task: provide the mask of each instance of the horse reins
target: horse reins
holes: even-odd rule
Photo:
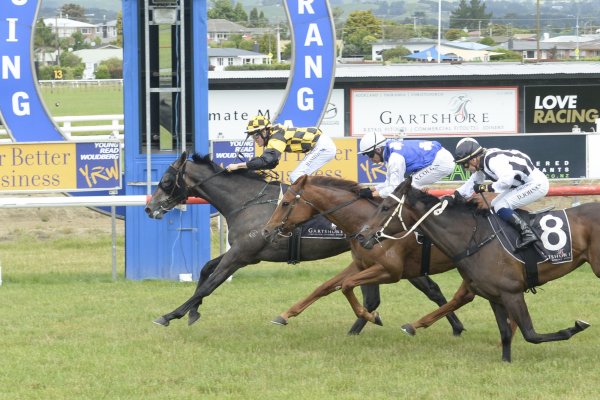
[[[392,193],[393,194],[388,195],[398,203],[394,211],[382,226],[375,234],[375,238],[376,240],[382,237],[393,240],[400,240],[406,238],[410,234],[432,213],[435,215],[439,215],[444,211],[448,204],[447,200],[438,203],[430,209],[409,229],[404,222],[402,216],[402,210],[406,196],[404,193],[400,199]],[[384,233],[384,231],[389,224],[397,214],[403,228],[406,232],[400,237],[391,236]]]
[[[287,190],[294,194],[294,199],[291,203],[288,209],[279,226],[278,234],[284,236],[289,236],[281,233],[281,227],[286,223],[299,200],[303,200],[305,204],[310,206],[319,213],[314,215],[312,217],[302,223],[306,223],[320,216],[325,216],[333,213],[355,202],[361,198],[359,197],[355,198],[338,205],[328,210],[322,211],[311,202],[302,196],[303,190],[297,192],[290,186]],[[354,234],[347,237],[355,236],[359,233]]]

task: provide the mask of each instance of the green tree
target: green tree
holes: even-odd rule
[[[123,47],[123,28],[122,11],[119,11],[117,15],[116,30],[117,28],[117,44],[119,47]]]
[[[402,46],[398,46],[392,49],[390,49],[384,50],[382,53],[382,57],[383,61],[387,61],[396,60],[400,59],[402,56],[406,56],[412,52],[408,49]]]
[[[55,48],[57,44],[57,38],[56,34],[51,27],[45,26],[43,19],[39,19],[36,23],[35,29],[34,42],[34,47],[39,48],[48,47]]]
[[[371,51],[371,46],[374,41],[382,37],[382,21],[374,16],[370,10],[368,11],[355,11],[350,14],[343,28],[343,38],[344,44],[343,51],[343,55],[370,55]]]
[[[84,35],[79,31],[75,31],[71,36],[73,43],[73,47],[72,45],[73,50],[77,50],[86,49],[91,47],[88,42],[86,42]]]
[[[457,8],[451,12],[450,19],[450,28],[455,28],[459,29],[466,28],[471,30],[474,29],[478,29],[480,25],[487,28],[488,23],[492,17],[492,13],[486,13],[485,11],[486,5],[479,0],[470,0],[469,4],[467,4],[467,0],[461,0]]]
[[[85,10],[82,6],[75,4],[69,3],[63,5],[60,9],[60,13],[65,17],[67,17],[72,20],[75,20],[83,22],[87,22],[87,18],[85,15]]]
[[[60,65],[63,67],[76,67],[80,65],[84,65],[82,63],[82,59],[76,55],[71,52],[67,51],[63,51],[60,55]]]
[[[484,37],[478,42],[481,44],[487,45],[488,46],[492,46],[496,44],[496,42],[490,37]]]
[[[445,39],[449,40],[450,41],[457,40],[466,35],[466,31],[465,33],[464,30],[460,29],[448,29],[445,33],[444,35]]]
[[[212,0],[212,7],[208,11],[208,18],[213,19],[225,19],[229,21],[238,22],[248,22],[248,15],[244,10],[240,3],[239,3],[234,7],[231,0]]]
[[[118,58],[114,57],[100,62],[99,67],[103,66],[106,67],[106,71],[108,72],[108,78],[113,79],[122,79],[123,75],[123,61]],[[96,79],[102,79],[98,77],[96,72]]]

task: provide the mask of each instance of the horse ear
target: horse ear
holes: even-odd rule
[[[300,187],[301,189],[306,183],[306,182],[308,175],[305,174],[305,175],[300,176],[296,181],[296,186]]]
[[[180,157],[180,163],[182,163],[186,161],[188,157],[187,155],[187,151],[183,151],[183,152]]]

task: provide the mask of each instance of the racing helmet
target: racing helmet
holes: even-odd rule
[[[267,117],[260,115],[258,115],[249,120],[246,131],[247,135],[251,135],[258,131],[262,131],[263,129],[271,127],[271,123]]]
[[[485,150],[475,139],[471,138],[462,138],[458,143],[456,147],[454,158],[455,163],[459,164],[464,163],[477,156]]]
[[[359,148],[359,154],[365,154],[375,150],[377,148],[384,145],[387,140],[386,137],[379,133],[375,132],[369,132],[364,135],[360,141]]]

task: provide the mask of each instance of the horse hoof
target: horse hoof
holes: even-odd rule
[[[383,323],[381,318],[378,312],[375,312],[373,313],[374,319],[373,323],[380,326],[383,326]]]
[[[199,313],[195,313],[191,314],[191,312],[188,317],[188,326],[190,326],[192,325],[200,319],[200,315]]]
[[[416,334],[416,332],[412,325],[408,324],[406,324],[401,327],[401,330],[405,333],[410,336],[415,336]]]
[[[583,331],[584,330],[591,326],[590,324],[585,321],[581,320],[577,320],[575,323],[575,325]]]
[[[280,316],[278,316],[272,320],[271,323],[278,325],[284,326],[288,324],[288,321],[282,317]]]
[[[153,321],[153,323],[157,324],[158,325],[165,326],[165,327],[169,326],[169,321],[165,318],[162,316]]]
[[[461,329],[454,329],[453,332],[453,336],[458,337],[460,337],[462,333],[463,332],[467,330],[464,328]]]

